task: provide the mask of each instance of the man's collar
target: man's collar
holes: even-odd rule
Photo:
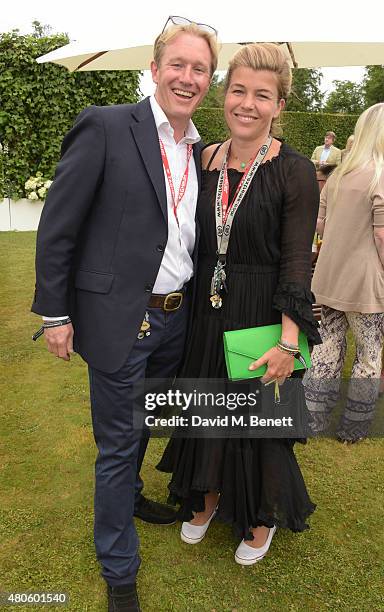
[[[157,130],[159,131],[160,127],[163,127],[173,135],[174,131],[166,115],[161,107],[153,94],[149,99]],[[195,126],[191,120],[189,120],[186,131],[184,136],[183,141],[188,144],[194,144],[200,141],[201,138]]]

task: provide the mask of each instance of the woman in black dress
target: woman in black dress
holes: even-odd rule
[[[312,241],[315,229],[319,196],[313,163],[275,138],[277,120],[290,90],[291,73],[287,59],[277,44],[266,43],[244,46],[231,60],[227,76],[224,110],[231,137],[225,143],[209,146],[202,152],[203,184],[197,212],[201,230],[195,306],[191,339],[183,373],[184,378],[227,378],[223,347],[223,331],[278,323],[282,323],[282,348],[271,348],[251,369],[268,364],[262,382],[277,379],[281,384],[293,371],[294,359],[287,348],[297,345],[299,328],[313,344],[320,341],[311,309],[312,297],[310,290]],[[157,468],[173,474],[169,486],[172,498],[180,504],[179,516],[183,521],[181,539],[188,543],[201,542],[214,515],[233,526],[236,534],[243,539],[236,552],[235,559],[239,564],[250,565],[263,558],[268,549],[277,526],[297,532],[307,528],[306,519],[314,510],[293,451],[294,439],[182,439],[174,437],[170,441]],[[211,290],[211,280],[217,261],[216,201],[220,203],[223,216],[229,212],[241,179],[248,176],[253,161],[265,143],[267,152],[235,214],[229,240],[225,269],[228,293]],[[217,189],[220,170],[228,179],[229,196],[227,204]]]

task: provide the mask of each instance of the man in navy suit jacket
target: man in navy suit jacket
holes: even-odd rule
[[[174,376],[182,356],[188,316],[188,298],[184,289],[193,274],[192,258],[195,245],[195,211],[200,182],[200,138],[191,120],[192,114],[207,92],[217,61],[216,32],[208,27],[170,18],[169,25],[156,40],[151,71],[156,87],[155,95],[137,104],[88,108],[81,113],[63,142],[61,158],[45,204],[38,231],[36,261],[36,290],[32,310],[44,317],[44,335],[49,351],[61,359],[69,360],[73,347],[88,363],[94,434],[99,453],[96,464],[95,515],[95,547],[108,588],[109,610],[139,610],[135,582],[139,566],[138,541],[132,516],[151,522],[167,524],[175,521],[173,510],[144,498],[139,473],[149,435],[133,423],[133,385],[145,377],[165,378]]]

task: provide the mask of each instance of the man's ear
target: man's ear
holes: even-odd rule
[[[280,99],[278,102],[276,110],[273,116],[275,118],[277,118],[280,114],[283,109],[284,109],[285,105],[285,101],[284,99]]]
[[[157,77],[158,71],[158,67],[155,61],[153,59],[150,65],[150,68],[152,76],[152,79],[155,84],[158,84],[158,75]]]

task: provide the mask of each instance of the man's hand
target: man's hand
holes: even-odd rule
[[[68,322],[68,324],[50,328],[46,328],[44,331],[44,337],[46,341],[48,350],[57,357],[61,358],[67,361],[70,361],[70,354],[73,353],[73,337],[74,333],[72,324]]]

